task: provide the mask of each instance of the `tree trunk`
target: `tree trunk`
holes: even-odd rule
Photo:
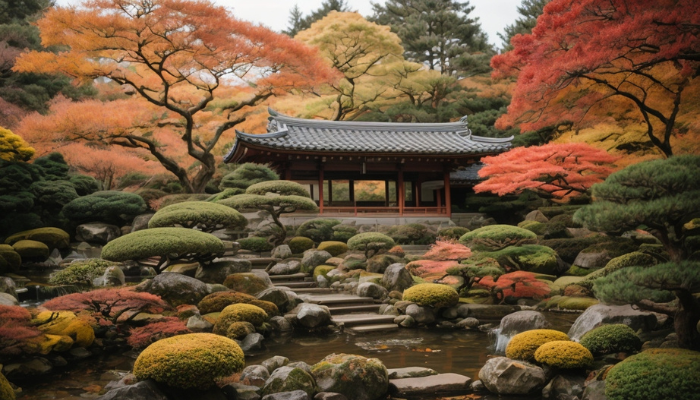
[[[679,300],[679,305],[674,318],[674,327],[678,338],[678,342],[681,348],[685,348],[697,351],[700,351],[700,332],[698,332],[698,321],[700,321],[700,302],[689,292],[680,290],[675,292]]]

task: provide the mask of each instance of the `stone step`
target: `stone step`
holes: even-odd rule
[[[389,387],[389,391],[393,397],[410,398],[423,398],[441,395],[462,395],[471,393],[471,378],[463,375],[452,373],[446,373],[429,376],[412,378],[394,379],[390,379]]]
[[[270,275],[270,279],[274,282],[285,282],[285,281],[289,282],[304,281],[307,275],[304,273],[300,273],[285,275]]]
[[[332,315],[339,315],[351,313],[364,312],[378,312],[380,308],[381,304],[368,304],[364,305],[360,305],[340,306],[334,306],[328,307]]]
[[[341,294],[330,294],[328,295],[312,295],[304,296],[306,301],[312,303],[322,305],[331,305],[338,306],[345,305],[368,304],[374,304],[375,302],[373,298],[369,297],[361,297],[353,295]]]
[[[331,289],[327,288],[309,287],[307,288],[291,288],[295,293],[300,294],[329,294],[333,293]]]
[[[314,288],[318,287],[316,282],[296,281],[283,281],[281,282],[274,282],[273,285],[276,286],[283,286],[287,287],[291,289],[302,288]],[[272,280],[272,276],[270,276],[271,278]]]
[[[332,321],[338,324],[343,323],[346,327],[351,326],[366,325],[389,324],[393,324],[395,316],[391,315],[383,315],[368,313],[363,313],[361,314],[358,313],[354,314],[348,314],[333,316]]]
[[[362,333],[383,332],[397,330],[400,328],[397,324],[373,324],[371,325],[362,325],[349,327],[347,330],[351,332],[358,333]]]

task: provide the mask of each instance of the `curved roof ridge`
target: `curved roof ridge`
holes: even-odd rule
[[[471,135],[471,139],[474,141],[484,143],[507,143],[513,140],[514,136],[512,135],[508,137],[502,138],[498,138],[482,136]]]

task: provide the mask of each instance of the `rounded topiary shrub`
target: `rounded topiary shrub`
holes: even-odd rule
[[[288,245],[293,254],[300,254],[307,250],[308,250],[314,247],[314,243],[312,239],[305,237],[298,236],[291,239]]]
[[[416,223],[409,223],[411,224],[400,225],[390,228],[387,234],[390,237],[398,244],[429,244],[435,242],[435,234],[433,233],[424,225]]]
[[[326,251],[334,257],[336,257],[348,251],[348,245],[342,242],[336,241],[326,241],[319,244],[317,249],[322,251]]]
[[[224,205],[200,201],[188,201],[160,208],[153,216],[148,223],[149,228],[180,226],[186,228],[196,228],[202,231],[209,232],[220,229],[237,229],[244,228],[247,224],[247,220],[237,211]]]
[[[366,232],[353,236],[347,243],[349,249],[354,250],[363,251],[368,259],[371,253],[375,253],[381,250],[388,250],[395,246],[394,240],[390,236],[375,232]]]
[[[230,289],[238,292],[242,292],[247,294],[254,295],[268,288],[268,281],[259,276],[254,273],[235,273],[227,276],[223,283],[223,285]]]
[[[240,245],[241,249],[250,251],[255,252],[266,252],[270,251],[274,248],[274,244],[269,242],[267,238],[261,237],[257,237],[253,236],[247,238],[239,239],[238,242]]]
[[[116,191],[100,191],[87,196],[80,197],[73,200],[64,206],[62,211],[65,217],[74,222],[80,223],[97,221],[115,223],[119,224],[131,220],[136,216],[143,213],[147,209],[147,205],[141,196],[131,193]]]
[[[451,227],[447,228],[443,228],[438,231],[437,236],[443,238],[454,240],[457,240],[470,231],[469,229],[462,227]]]
[[[413,286],[405,290],[403,294],[403,300],[410,301],[422,306],[430,306],[436,308],[449,307],[458,303],[459,299],[459,295],[455,289],[446,285],[431,283],[421,283]]]
[[[21,256],[16,252],[12,246],[3,244],[0,244],[0,257],[5,261],[7,270],[16,271],[20,269],[22,261]]]
[[[501,266],[509,270],[519,270],[551,275],[557,275],[559,272],[559,265],[556,252],[552,249],[548,247],[539,245],[524,245],[520,246],[511,246],[495,251],[482,253],[479,257],[488,257],[496,259]]]
[[[618,270],[629,267],[636,266],[650,266],[655,265],[659,262],[656,258],[649,254],[636,251],[611,259],[602,269],[593,271],[586,276],[586,279],[578,283],[580,285],[590,289],[592,288],[595,280],[599,278],[604,277]]]
[[[627,358],[610,369],[607,375],[605,388],[605,394],[609,400],[645,400],[656,399],[697,400],[700,393],[700,352],[678,349],[651,349]]]
[[[595,355],[610,354],[621,352],[628,353],[633,353],[641,350],[642,342],[633,329],[626,325],[622,324],[612,324],[610,325],[602,325],[584,334],[580,341],[580,343]]]
[[[547,229],[547,225],[541,222],[530,220],[521,221],[517,226],[524,229],[528,230],[538,235],[543,235]]]
[[[509,246],[514,246],[535,243],[538,235],[528,230],[509,225],[489,225],[470,232],[462,236],[459,241],[474,250],[481,251],[486,251],[499,250]]]
[[[506,356],[509,358],[527,361],[535,361],[535,351],[543,344],[554,341],[568,341],[569,337],[564,333],[559,331],[547,329],[538,329],[520,333],[514,336],[511,339],[506,348]]]
[[[246,194],[265,195],[268,193],[274,193],[283,196],[288,196],[292,195],[306,198],[310,198],[310,195],[307,189],[302,185],[298,183],[290,181],[281,181],[269,181],[257,183],[250,186],[246,189]]]
[[[275,303],[269,301],[256,299],[249,302],[248,304],[256,306],[264,310],[269,317],[276,316],[280,314],[279,309]]]
[[[168,338],[157,341],[146,348],[139,356],[134,364],[133,373],[140,380],[151,379],[174,388],[187,389],[193,388],[206,389],[214,385],[216,379],[225,377],[242,370],[245,364],[243,352],[236,342],[225,337],[207,333],[193,333]]]
[[[346,242],[351,238],[357,234],[358,234],[358,230],[355,226],[351,225],[344,224],[340,224],[333,227],[333,233],[332,240]]]
[[[226,332],[226,337],[233,339],[243,339],[247,335],[255,332],[255,327],[251,323],[244,321],[235,322],[231,323]]]
[[[341,221],[335,219],[318,218],[306,221],[298,227],[295,235],[309,238],[318,243],[319,242],[331,240],[334,232],[333,228],[341,223]]]
[[[221,313],[214,326],[213,332],[222,335],[226,335],[229,327],[232,323],[241,321],[248,322],[256,326],[261,326],[268,318],[267,313],[260,307],[249,304],[238,303],[230,305],[224,308]]]
[[[593,356],[587,348],[578,343],[566,340],[567,341],[554,341],[548,342],[540,346],[535,352],[534,357],[537,362],[553,367],[563,369],[567,369],[584,368],[590,365],[593,361]]]
[[[15,252],[19,254],[23,259],[40,259],[45,260],[50,255],[50,250],[48,246],[44,243],[32,240],[22,240],[15,242],[12,246]]]
[[[39,228],[16,233],[8,237],[5,241],[5,243],[11,245],[21,240],[32,240],[44,243],[50,248],[54,248],[63,249],[69,247],[70,243],[70,236],[68,233],[61,229],[53,227],[47,227],[45,228]]]
[[[261,182],[279,180],[279,176],[266,165],[251,163],[245,163],[240,165],[232,172],[223,177],[219,186],[222,191],[230,188],[245,189],[254,184]]]
[[[226,307],[233,304],[244,303],[249,303],[256,299],[256,297],[245,293],[229,291],[222,291],[210,294],[206,296],[198,303],[197,307],[202,315],[216,312],[220,312]]]

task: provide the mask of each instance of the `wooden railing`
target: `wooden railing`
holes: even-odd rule
[[[323,214],[351,214],[355,216],[362,214],[391,214],[396,215],[400,214],[400,208],[396,206],[392,207],[377,206],[373,207],[355,206],[344,206],[340,207],[334,206],[324,206]],[[446,207],[442,207],[404,207],[403,211],[403,215],[447,215]]]

